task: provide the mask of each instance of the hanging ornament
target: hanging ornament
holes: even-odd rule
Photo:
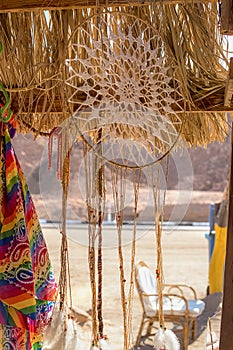
[[[163,329],[161,326],[160,328],[156,334],[154,340],[154,346],[155,350],[180,350],[180,344],[177,337],[173,331],[167,329]]]
[[[62,129],[61,127],[57,127],[53,129],[52,130],[49,135],[48,146],[48,170],[50,170],[52,166],[53,147],[53,143],[55,138],[57,139],[57,168],[56,170],[57,174],[57,178],[60,180],[62,180],[62,162],[63,164],[62,157]]]
[[[71,288],[70,271],[68,249],[68,243],[66,231],[67,204],[70,175],[70,168],[71,146],[69,143],[69,132],[63,133],[61,128],[57,129],[51,134],[54,135],[59,136],[58,149],[58,155],[59,163],[58,161],[59,176],[61,176],[63,193],[62,194],[62,219],[61,236],[62,234],[60,254],[61,252],[61,262],[59,284],[59,301],[57,301],[57,308],[53,313],[52,319],[46,330],[44,337],[44,345],[43,350],[81,350],[83,349],[80,337],[80,331],[74,317],[70,315],[68,310],[72,309],[72,297]],[[52,142],[49,147],[52,154]]]
[[[69,317],[68,314],[64,315],[64,312],[59,310],[60,311],[54,311],[52,320],[49,326],[48,326],[44,335],[44,343],[43,350],[82,350],[83,346],[80,339],[80,331],[78,327],[77,323],[74,319]]]
[[[215,332],[210,332],[212,333],[208,333],[207,335],[206,350],[219,350],[219,341],[217,336]]]
[[[99,345],[100,343],[100,348],[103,350],[109,350],[111,349],[110,346],[109,342],[107,338],[107,337],[104,336],[101,340],[100,338]]]
[[[156,178],[152,168],[151,171],[151,184],[153,189],[154,203],[155,222],[156,244],[157,265],[156,272],[156,277],[158,294],[159,314],[160,329],[159,329],[154,338],[154,346],[155,350],[180,350],[180,344],[176,335],[170,330],[166,329],[164,320],[163,301],[163,286],[164,282],[163,277],[163,269],[162,234],[162,224],[164,216],[165,200],[166,194],[166,190],[161,199],[161,170],[162,169],[158,168]],[[168,173],[169,157],[167,157],[166,162],[166,173],[165,175],[167,184]]]
[[[177,110],[182,111],[178,102],[182,98],[179,89],[180,83],[175,76],[177,67],[172,60],[168,62],[166,58],[166,48],[158,29],[139,18],[129,14],[121,14],[119,19],[119,12],[107,13],[101,13],[86,20],[84,24],[76,29],[71,38],[72,58],[65,60],[69,70],[69,77],[65,83],[73,88],[73,93],[69,98],[69,102],[73,104],[75,112],[74,116],[79,134],[97,154],[99,150],[96,142],[101,129],[101,139],[97,141],[107,145],[106,150],[101,156],[107,160],[112,159],[112,163],[121,166],[123,156],[127,153],[137,160],[137,166],[147,166],[156,162],[169,153],[178,140],[182,124]],[[80,39],[78,44],[73,42],[77,37]],[[147,159],[148,153],[154,156]],[[137,142],[123,142],[124,140]],[[129,162],[123,165],[130,166]],[[85,28],[91,28],[88,32]],[[115,160],[112,154],[116,154]],[[117,146],[117,153],[114,151]]]
[[[104,334],[104,326],[102,309],[103,299],[102,295],[103,281],[103,270],[102,247],[102,225],[105,213],[105,193],[104,170],[104,166],[98,157],[92,152],[87,152],[89,151],[85,142],[83,142],[83,148],[85,164],[86,188],[86,200],[88,216],[88,233],[89,237],[88,252],[89,267],[92,296],[92,348],[103,349],[99,342],[103,341],[104,346],[107,338]],[[97,258],[96,255],[96,244],[97,246]],[[97,276],[95,275],[97,270]]]
[[[98,346],[94,345],[92,345],[90,350],[111,350],[111,348],[108,337],[104,335],[103,337],[98,340]]]
[[[209,318],[208,321],[209,332],[207,334],[206,346],[206,350],[219,350],[219,341],[217,336],[215,332],[213,331],[212,330],[211,318]]]
[[[60,341],[62,336],[63,331],[63,321],[64,317],[62,313],[63,312],[55,312],[54,310],[52,319],[50,323],[46,329],[44,336],[44,345],[43,350],[54,349],[59,346]]]
[[[142,167],[148,167],[164,158],[176,144],[179,137],[182,125],[177,110],[181,113],[180,105],[177,101],[182,99],[179,89],[180,84],[175,73],[177,67],[172,60],[168,62],[166,58],[166,50],[161,35],[156,27],[151,25],[136,16],[122,13],[119,19],[119,12],[105,13],[98,12],[98,14],[89,18],[81,25],[75,29],[70,38],[71,58],[66,61],[69,74],[66,84],[72,87],[73,92],[68,101],[73,104],[74,113],[73,119],[77,129],[77,138],[82,138],[85,158],[89,243],[89,260],[92,295],[92,349],[101,349],[108,345],[106,341],[100,344],[103,333],[102,310],[102,229],[103,211],[105,202],[104,193],[104,169],[105,163],[111,163],[113,188],[118,238],[118,244],[121,296],[124,325],[124,350],[131,348],[132,342],[132,310],[134,266],[131,265],[130,284],[129,294],[127,296],[122,243],[122,228],[124,212],[125,176],[127,168],[141,171]],[[132,248],[132,263],[135,255],[136,219],[135,219]],[[135,180],[135,203],[137,202],[138,191]],[[98,245],[98,257],[96,260],[95,251],[96,242]],[[135,218],[137,214],[137,208],[135,204]],[[79,38],[78,44],[73,41]],[[98,274],[98,281],[96,277],[96,270]]]

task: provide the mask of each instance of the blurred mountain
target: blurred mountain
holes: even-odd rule
[[[199,148],[182,151],[178,151],[170,156],[168,183],[168,189],[173,193],[174,191],[187,190],[203,191],[203,196],[207,197],[203,201],[209,203],[208,197],[218,200],[221,197],[227,182],[230,162],[230,143],[229,138],[223,143],[214,142],[205,148]],[[48,172],[47,151],[47,138],[39,137],[35,140],[32,135],[24,135],[18,134],[13,141],[14,147],[27,180],[29,187],[37,206],[40,217],[60,220],[61,200],[61,187],[60,182],[56,180],[56,154],[53,157],[53,167],[52,171]],[[81,165],[82,161],[82,150],[80,145],[76,145],[73,150],[71,169],[70,202],[70,209],[67,217],[75,218],[72,212],[78,212],[78,218],[85,219],[85,194],[83,193],[85,188],[84,173]],[[110,169],[106,168],[107,187],[111,189],[111,176]],[[145,196],[147,196],[147,190],[146,177],[143,175],[141,192],[145,191]],[[208,221],[208,205],[206,204],[204,215]],[[174,205],[171,198],[169,205]],[[56,151],[56,144],[54,144],[54,154]],[[134,205],[129,203],[131,210]],[[209,194],[218,192],[218,195]],[[200,201],[202,201],[199,195]]]

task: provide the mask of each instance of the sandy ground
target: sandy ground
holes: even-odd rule
[[[197,337],[193,343],[190,339],[189,350],[204,350],[206,342],[207,323],[208,317],[212,317],[216,312],[221,299],[220,293],[206,297],[206,290],[208,283],[208,242],[204,235],[208,231],[208,227],[182,228],[172,227],[163,231],[163,251],[165,283],[184,283],[192,285],[197,291],[198,298],[204,299],[207,308],[198,320],[197,327]],[[111,340],[111,350],[123,350],[123,333],[119,278],[119,265],[116,235],[116,228],[105,225],[103,235],[103,243],[104,247],[103,256],[103,303],[105,326],[105,332]],[[69,248],[72,288],[73,304],[83,310],[87,311],[91,309],[91,299],[87,252],[87,228],[84,224],[79,226],[69,226],[67,231],[69,236]],[[151,268],[155,269],[156,259],[154,231],[152,226],[139,226],[136,252],[136,260],[144,260]],[[60,237],[59,228],[51,225],[43,226],[43,228],[56,276],[59,274],[60,258]],[[126,275],[126,290],[128,288],[131,254],[131,247],[132,227],[128,225],[124,231],[124,259]],[[133,318],[133,328],[135,339],[140,323],[142,310],[136,290],[135,291]],[[89,350],[91,333],[90,323],[86,323],[82,328],[84,346],[84,350]],[[144,339],[139,349],[146,350],[152,349],[152,338]],[[212,325],[214,332],[219,333],[220,316],[219,312],[213,319]]]

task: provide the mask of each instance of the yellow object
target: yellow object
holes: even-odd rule
[[[209,268],[209,279],[210,293],[221,292],[222,292],[223,288],[223,276],[225,260],[226,250],[227,227],[220,227],[219,225],[215,224],[215,241],[214,248]]]

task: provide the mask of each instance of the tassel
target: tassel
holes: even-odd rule
[[[109,341],[107,336],[103,336],[103,338],[101,338],[98,342],[98,346],[92,345],[90,349],[91,350],[108,350],[112,349],[110,347]]]
[[[53,128],[49,135],[48,148],[48,170],[50,170],[52,165],[52,161],[53,145],[53,139],[56,138],[57,138],[57,178],[58,180],[62,180],[62,169],[63,163],[62,154],[62,150],[64,145],[62,143],[62,127],[55,127],[57,128]]]
[[[99,344],[101,349],[104,350],[110,350],[110,345],[108,341],[109,340],[104,339],[106,338],[101,338],[103,339],[100,339]]]
[[[155,350],[180,350],[180,345],[178,340],[175,334],[170,330],[165,329],[164,331],[160,326],[160,328],[156,334],[154,340],[154,346]]]
[[[54,311],[52,320],[50,324],[46,329],[44,336],[44,343],[43,350],[82,350],[83,348],[80,339],[80,332],[77,323],[73,319],[68,317],[64,315],[62,311]]]
[[[207,335],[206,350],[219,350],[219,341],[217,337],[215,332],[210,332],[212,333],[208,333]]]
[[[46,350],[59,349],[60,345],[60,342],[63,335],[63,331],[64,316],[62,312],[55,312],[54,310],[53,314],[52,319],[50,323],[47,327],[45,331],[44,338],[44,342],[43,350]]]
[[[80,339],[80,332],[77,324],[76,321],[71,318],[69,320],[68,318],[66,333],[66,339],[65,346],[64,350],[66,349],[69,350],[83,350],[83,348]]]

